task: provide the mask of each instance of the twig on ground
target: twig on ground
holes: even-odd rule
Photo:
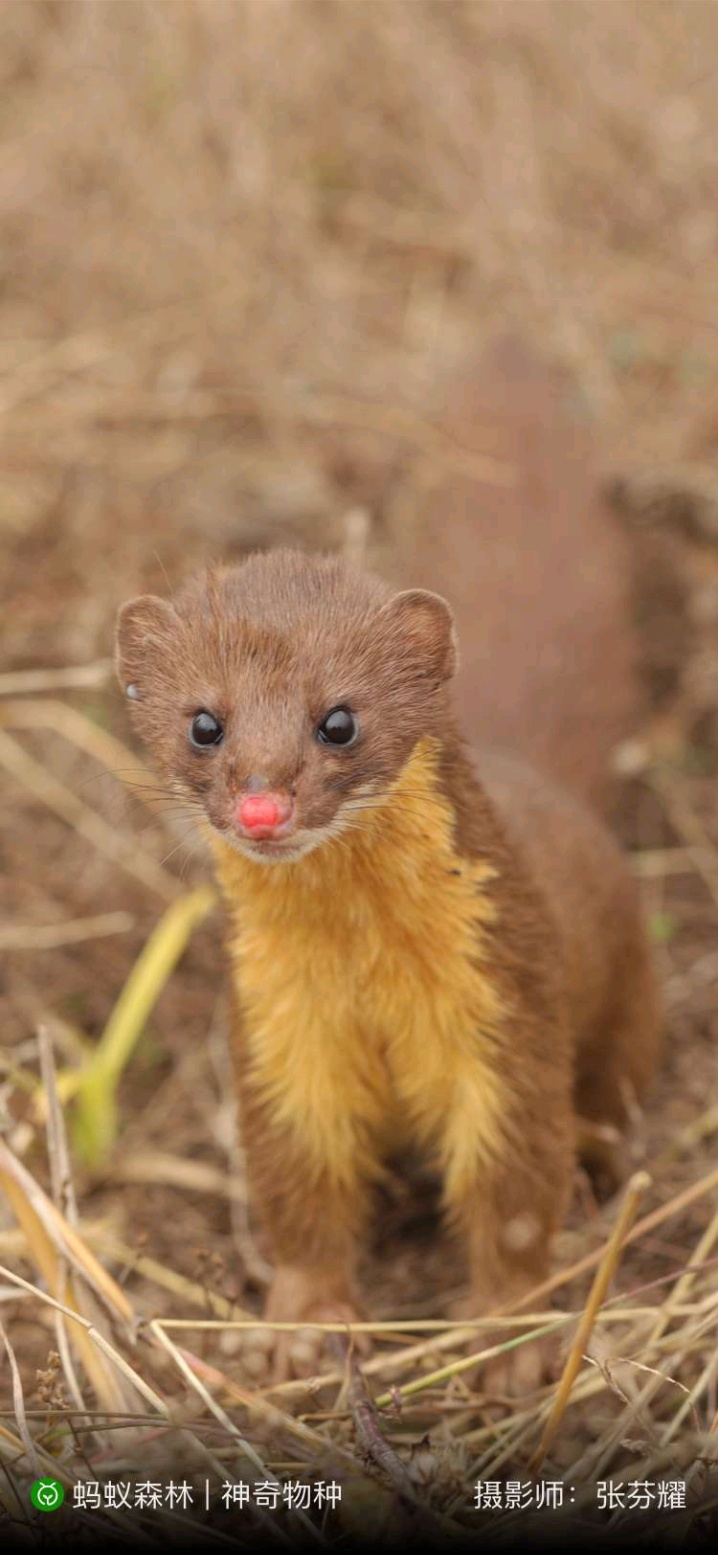
[[[135,916],[127,911],[117,911],[45,925],[7,925],[0,927],[0,951],[44,951],[130,931],[135,925]]]
[[[0,674],[0,696],[21,696],[61,689],[80,689],[93,688],[105,685],[112,675],[113,667],[111,659],[102,659],[85,665],[48,669],[15,670]]]
[[[572,1386],[580,1367],[597,1315],[617,1266],[628,1231],[634,1220],[640,1200],[652,1181],[646,1172],[638,1172],[630,1181],[619,1216],[607,1243],[593,1282],[577,1331],[566,1361],[549,1417],[545,1424],[539,1444],[529,1463],[529,1471],[536,1475],[553,1440],[567,1405]]]

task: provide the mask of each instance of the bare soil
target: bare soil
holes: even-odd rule
[[[641,575],[654,675],[646,700],[669,720],[677,692],[683,737],[665,768],[625,783],[620,831],[630,849],[661,855],[641,884],[660,957],[668,1026],[665,1064],[641,1127],[652,1183],[639,1214],[664,1205],[713,1170],[718,1119],[718,800],[715,780],[718,588],[715,547],[678,520],[715,474],[718,443],[718,171],[718,9],[710,3],[399,0],[296,0],[134,0],[131,6],[44,0],[0,4],[0,587],[4,672],[60,670],[109,658],[116,606],[143,588],[161,592],[208,558],[234,559],[258,543],[346,544],[346,513],[362,505],[380,545],[418,509],[422,426],[440,413],[456,364],[511,326],[568,367],[600,448],[603,472],[640,492],[658,470],[677,471],[667,506],[626,503],[644,539],[655,519],[665,542],[654,571],[649,541]],[[263,1271],[248,1233],[225,1050],[227,1020],[220,915],[201,924],[159,998],[119,1089],[120,1143],[99,1172],[73,1167],[83,1229],[142,1317],[210,1315],[215,1295],[259,1311]],[[0,998],[6,1136],[42,1185],[50,1184],[46,1144],[18,1070],[37,1075],[37,1025],[49,1028],[61,1070],[98,1037],[166,902],[54,812],[28,768],[7,771],[0,817],[0,907],[17,942],[6,947]],[[21,680],[1,682],[0,720],[22,751],[187,888],[208,877],[203,852],[179,815],[152,813],[123,772],[79,750],[42,707],[51,698],[121,739],[138,765],[119,693],[101,665],[92,688],[46,687],[36,699]],[[441,1316],[462,1280],[460,1264],[398,1189],[383,1207],[365,1283],[373,1320]],[[686,1389],[704,1380],[655,1478],[684,1478],[716,1428],[715,1271],[708,1248],[700,1291],[714,1324],[698,1328],[670,1379],[605,1460],[618,1478],[650,1458]],[[486,1445],[470,1438],[492,1416],[457,1378],[385,1425],[405,1459],[428,1430],[436,1459],[426,1471],[431,1505],[466,1512]],[[624,1253],[614,1290],[660,1305],[718,1214],[714,1189],[640,1237]],[[54,1418],[42,1372],[57,1341],[49,1310],[2,1287],[3,1309],[33,1430],[44,1440]],[[550,1461],[559,1476],[604,1439],[633,1385],[624,1364],[598,1393],[568,1409]],[[598,1207],[581,1176],[557,1261],[564,1268],[604,1243],[617,1206]],[[232,1333],[192,1332],[193,1353],[249,1387],[254,1374]],[[355,1420],[336,1390],[300,1405],[325,1438],[356,1446]],[[123,930],[48,948],[36,931],[114,912],[128,914]],[[33,1282],[38,1274],[0,1202],[0,1261]],[[513,1448],[494,1475],[525,1478],[537,1434]],[[585,1273],[559,1291],[561,1309],[580,1311],[588,1287]],[[186,1404],[184,1385],[153,1358],[146,1373]],[[16,1400],[1,1361],[2,1423],[16,1430]],[[272,1434],[225,1400],[227,1410],[271,1452]]]

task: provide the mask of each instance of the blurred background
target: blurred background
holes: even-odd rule
[[[125,595],[191,570],[202,555],[229,555],[260,535],[313,526],[327,544],[338,515],[359,500],[383,523],[422,455],[415,436],[390,421],[399,407],[424,416],[442,408],[454,362],[509,322],[567,364],[612,465],[713,459],[718,433],[717,227],[718,19],[712,3],[455,3],[451,0],[383,0],[369,5],[306,0],[133,0],[132,5],[41,1],[0,6],[0,373],[0,510],[5,651],[13,665],[62,663],[107,654],[113,609]]]
[[[654,1145],[694,1119],[716,1087],[718,814],[712,770],[718,671],[718,9],[714,3],[495,0],[132,0],[132,5],[41,0],[0,4],[0,510],[4,800],[0,815],[6,978],[2,995],[5,1091],[15,1145],[43,1174],[43,1149],[30,1106],[39,1022],[52,1032],[61,1068],[77,1065],[101,1035],[144,942],[173,894],[201,877],[204,866],[173,819],[155,815],[112,773],[138,777],[138,755],[101,742],[131,736],[107,667],[118,603],[143,589],[163,593],[208,557],[229,559],[274,540],[387,554],[416,525],[427,483],[427,451],[468,470],[437,438],[454,383],[502,333],[514,332],[566,372],[573,416],[593,440],[598,474],[644,560],[646,710],[681,708],[680,762],[660,784],[641,787],[626,839],[651,855],[640,876],[663,966],[674,1044],[650,1125]],[[123,1147],[85,1185],[91,1216],[113,1225],[114,1266],[138,1268],[142,1249],[191,1276],[211,1258],[216,1289],[242,1293],[235,1251],[240,1173],[227,1086],[219,919],[203,925],[151,1010],[119,1092]],[[15,1313],[23,1355],[43,1356],[42,1314]],[[699,1171],[703,1135],[677,1174]]]

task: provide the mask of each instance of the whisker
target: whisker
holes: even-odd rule
[[[147,769],[139,768],[108,768],[87,775],[79,782],[78,787],[85,788],[96,782],[117,779],[122,785],[143,787],[150,792],[162,791],[164,786],[159,779],[156,784],[147,782]],[[132,783],[132,773],[137,773],[142,781],[136,784]]]
[[[186,870],[191,860],[197,856],[200,850],[198,846],[189,848],[185,858],[180,869],[179,877],[181,881],[183,881]]]
[[[161,865],[165,866],[181,848],[187,846],[190,838],[194,832],[194,828],[190,828],[188,831],[175,845],[160,861]],[[196,852],[197,848],[193,850]]]

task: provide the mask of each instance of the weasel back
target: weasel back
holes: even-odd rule
[[[612,797],[611,758],[615,746],[635,729],[641,701],[631,597],[631,556],[628,540],[601,499],[593,467],[592,439],[575,392],[550,365],[514,340],[506,340],[456,385],[442,426],[454,445],[497,460],[514,476],[513,484],[499,485],[457,472],[430,489],[387,570],[445,595],[453,609],[461,654],[454,698],[462,730],[470,740],[495,745],[522,757],[604,810]]]
[[[625,1130],[656,1069],[661,1045],[661,1019],[656,974],[641,916],[638,889],[620,849],[603,824],[572,796],[522,762],[492,749],[478,749],[473,753],[482,784],[545,899],[557,931],[575,1058],[575,1104],[578,1117]]]

